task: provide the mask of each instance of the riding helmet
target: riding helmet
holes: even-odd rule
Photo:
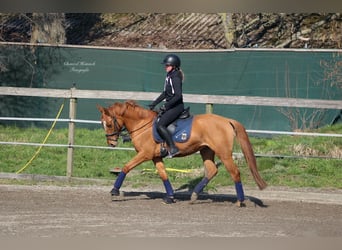
[[[170,65],[175,67],[178,68],[179,68],[181,64],[181,60],[180,59],[177,55],[173,54],[168,54],[170,55],[166,55],[162,63],[162,64],[166,65]]]

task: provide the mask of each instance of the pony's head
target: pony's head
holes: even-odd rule
[[[101,123],[105,131],[105,135],[107,140],[108,145],[113,147],[117,146],[118,139],[121,131],[124,125],[123,124],[122,120],[118,119],[114,112],[109,109],[110,108],[105,108],[99,105],[97,105],[97,109],[101,112]]]

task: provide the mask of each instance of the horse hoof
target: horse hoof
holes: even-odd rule
[[[114,201],[119,201],[123,200],[123,198],[124,194],[117,189],[113,188],[110,193],[111,195],[111,200]]]
[[[163,198],[163,202],[161,203],[168,204],[176,203],[176,202],[173,197],[169,197],[167,196]]]
[[[197,200],[198,198],[198,194],[196,193],[192,193],[190,201],[190,204],[194,204]]]
[[[237,201],[237,203],[236,203],[238,207],[246,207],[246,203],[243,201]]]
[[[110,191],[110,194],[113,196],[120,196],[120,191],[118,189],[114,188]]]
[[[119,190],[120,189],[113,188],[110,192],[110,193],[112,196],[112,201],[120,200],[122,195],[121,194]]]

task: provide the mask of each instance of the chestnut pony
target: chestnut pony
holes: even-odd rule
[[[245,129],[242,124],[235,120],[212,114],[201,114],[193,116],[193,120],[191,134],[189,138],[186,142],[176,143],[181,153],[175,157],[183,157],[195,153],[199,151],[205,166],[205,176],[196,186],[192,192],[191,198],[191,202],[195,202],[199,194],[208,183],[218,172],[214,159],[215,155],[220,159],[231,176],[234,182],[237,195],[237,204],[243,207],[245,198],[239,170],[232,158],[234,138],[236,138],[240,145],[245,158],[256,183],[261,190],[267,185],[258,172],[255,156],[249,139]],[[98,110],[101,112],[101,121],[105,132],[108,145],[115,147],[122,129],[126,128],[131,138],[133,144],[137,153],[129,162],[125,164],[118,176],[111,191],[111,196],[120,196],[119,190],[126,176],[133,168],[146,161],[152,160],[164,185],[166,192],[165,198],[163,199],[165,203],[174,203],[174,191],[167,175],[161,154],[161,145],[154,140],[152,132],[153,123],[157,116],[157,112],[143,108],[135,102],[130,100],[125,102],[117,102],[107,108],[97,105]]]

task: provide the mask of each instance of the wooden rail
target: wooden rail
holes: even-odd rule
[[[215,95],[187,94],[184,94],[184,101],[190,103],[217,104],[246,105],[267,106],[294,107],[309,108],[332,109],[342,109],[342,100],[327,100],[315,99],[293,98],[268,97],[252,96],[237,96]],[[79,98],[90,99],[107,99],[111,97],[110,99],[129,100],[127,99],[138,100],[154,100],[159,93],[151,92],[112,91],[102,90],[82,90],[74,88],[68,89],[57,89],[35,88],[2,87],[0,87],[0,95],[24,96],[45,97],[77,99]]]
[[[70,100],[69,119],[68,151],[67,160],[67,177],[71,177],[73,170],[74,133],[77,101],[78,98],[91,99],[107,99],[111,97],[110,99],[126,100],[130,99],[135,100],[154,100],[160,93],[148,92],[113,91],[99,90],[80,90],[75,88],[67,89],[28,88],[14,87],[0,87],[0,95],[41,97],[62,98],[67,98]],[[247,96],[232,96],[216,95],[184,94],[184,101],[188,103],[202,103],[206,105],[206,112],[209,113],[213,110],[213,104],[249,105],[264,106],[298,107],[305,108],[334,109],[342,109],[342,100],[336,100],[305,99],[297,98],[285,98],[269,97]]]

